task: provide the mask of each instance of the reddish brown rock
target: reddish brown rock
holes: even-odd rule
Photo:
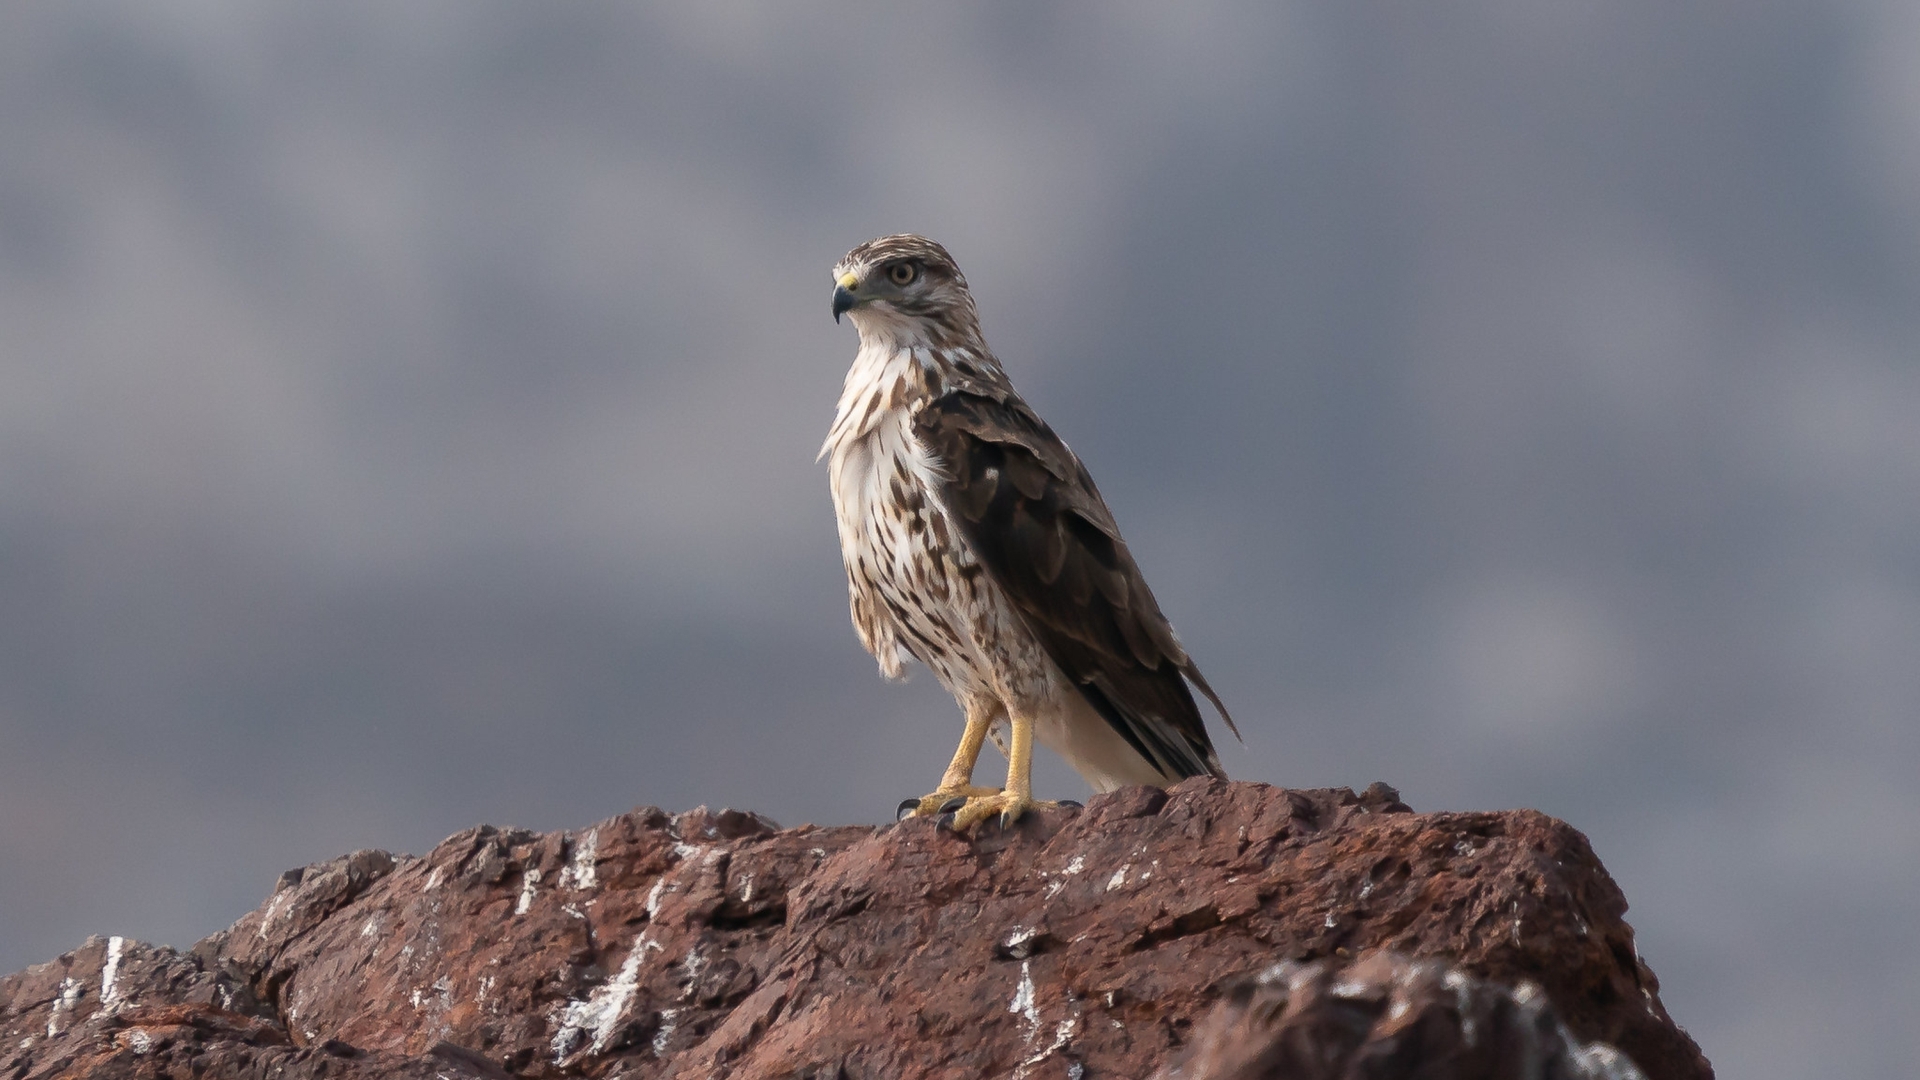
[[[1645,1075],[1623,1054],[1604,1043],[1582,1044],[1560,1021],[1537,986],[1526,981],[1511,989],[1476,980],[1441,960],[1415,960],[1379,951],[1350,964],[1281,962],[1231,987],[1196,1031],[1193,1042],[1155,1080],[1473,1080],[1644,1080]]]
[[[1195,1027],[1233,980],[1281,961],[1345,960],[1381,952],[1443,960],[1497,988],[1530,985],[1575,1046],[1603,1041],[1661,1080],[1711,1077],[1706,1061],[1662,1009],[1654,976],[1637,958],[1622,896],[1577,830],[1534,812],[1413,815],[1389,789],[1289,791],[1257,784],[1193,780],[1166,792],[1133,788],[1094,799],[1085,810],[1037,812],[1009,831],[968,839],[921,820],[883,828],[779,828],[753,814],[643,809],[577,832],[541,834],[481,827],[452,837],[421,859],[366,851],[285,875],[263,907],[186,953],[97,938],[72,954],[0,981],[0,1077],[232,1076],[1033,1077],[1144,1077],[1192,1048]]]

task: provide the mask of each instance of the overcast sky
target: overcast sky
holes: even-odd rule
[[[418,852],[471,823],[574,828],[637,805],[752,807],[787,823],[879,821],[938,780],[960,722],[931,677],[884,684],[850,630],[819,447],[855,338],[828,318],[831,264],[871,235],[920,230],[948,244],[974,284],[988,338],[1025,394],[1090,464],[1163,604],[1248,737],[1222,750],[1230,774],[1299,787],[1393,782],[1419,810],[1539,807],[1584,829],[1620,883],[1670,1009],[1727,1077],[1906,1076],[1920,1056],[1920,503],[1920,4],[1783,0],[924,5],[44,2],[0,8],[0,972],[49,958],[99,932],[187,945],[256,905],[280,870],[366,846]],[[1043,758],[1042,796],[1084,796],[1077,777]]]

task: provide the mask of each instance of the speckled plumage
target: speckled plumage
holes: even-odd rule
[[[837,265],[835,312],[850,311],[861,338],[825,446],[855,629],[888,677],[901,677],[910,658],[924,663],[963,707],[971,725],[1025,720],[1039,742],[1062,754],[1096,791],[1203,774],[1223,775],[1187,681],[1219,703],[1165,621],[1084,466],[1019,396],[982,338],[966,281],[942,247],[919,236],[884,237],[855,248]]]

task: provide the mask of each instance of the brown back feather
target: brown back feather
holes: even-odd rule
[[[915,434],[944,466],[943,502],[970,547],[1052,657],[1102,716],[1146,759],[1168,776],[1224,775],[1187,681],[1202,690],[1231,729],[1232,719],[1173,634],[1087,471],[1060,439],[1009,387],[983,391],[957,390],[931,401],[916,415]]]

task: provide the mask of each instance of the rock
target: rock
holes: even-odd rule
[[[1383,951],[1348,965],[1283,961],[1231,987],[1196,1031],[1194,1042],[1155,1080],[1343,1080],[1352,1076],[1379,1080],[1462,1080],[1488,1076],[1517,1080],[1646,1080],[1626,1055],[1603,1043],[1581,1044],[1555,1015],[1537,986],[1527,981],[1512,990],[1476,980],[1440,960],[1413,960]]]
[[[1403,1003],[1421,1032],[1473,1029],[1490,1041],[1528,1030],[1591,1061],[1614,1051],[1660,1080],[1711,1077],[1705,1058],[1660,1006],[1657,981],[1636,954],[1622,896],[1577,830],[1533,811],[1414,815],[1389,787],[1295,791],[1199,778],[1164,792],[1136,787],[1093,798],[1085,809],[1035,812],[1008,831],[963,838],[922,819],[885,827],[787,828],[744,812],[637,810],[577,832],[539,834],[482,827],[454,835],[421,859],[367,851],[284,875],[263,907],[186,953],[111,938],[0,981],[0,1080],[47,1076],[530,1077],[1143,1077],[1186,1054],[1171,1076],[1211,1076],[1202,1044],[1256,1055],[1258,1038],[1325,1014],[1346,1017],[1327,1053],[1374,1053]]]

